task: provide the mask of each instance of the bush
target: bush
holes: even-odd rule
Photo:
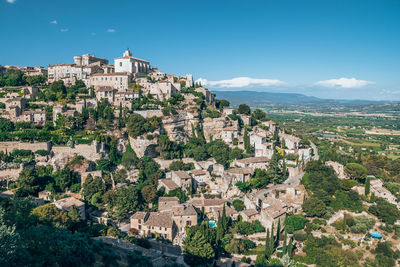
[[[302,242],[306,240],[307,238],[307,233],[305,231],[301,230],[297,231],[295,231],[293,236],[296,241],[300,241]]]
[[[234,205],[235,210],[239,212],[245,209],[245,206],[242,200],[236,199],[232,202],[233,207]]]
[[[255,232],[264,232],[266,231],[265,228],[264,228],[259,220],[255,220],[253,223],[253,225]]]
[[[70,191],[73,193],[79,193],[81,189],[81,184],[79,183],[75,183],[77,184],[73,184],[70,188]]]
[[[354,223],[355,224],[350,227],[351,232],[356,233],[365,233],[375,225],[375,221],[373,218],[361,217],[355,217],[353,220]]]
[[[290,216],[285,219],[285,223],[286,231],[291,234],[292,233],[295,231],[303,229],[308,221],[306,218],[301,215],[294,215]]]
[[[41,156],[45,156],[48,155],[48,151],[46,150],[39,150],[35,151],[35,153]]]

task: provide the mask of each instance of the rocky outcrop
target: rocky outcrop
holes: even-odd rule
[[[219,118],[205,118],[203,122],[203,131],[205,139],[208,140],[213,139],[213,140],[221,138],[223,128],[230,125],[230,120],[226,117],[221,117]]]
[[[129,141],[132,148],[135,152],[138,157],[140,158],[146,155],[150,157],[157,157],[159,153],[158,153],[157,149],[156,149],[158,145],[157,142],[158,138],[153,138],[150,140],[144,136],[140,136],[136,138],[129,137]]]
[[[187,141],[189,137],[193,134],[192,130],[192,126],[196,127],[199,122],[199,114],[197,109],[186,109],[180,111],[175,115],[165,118],[162,121],[163,132],[168,135],[169,139],[176,142],[183,142]]]

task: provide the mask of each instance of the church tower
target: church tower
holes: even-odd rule
[[[129,49],[129,48],[124,52],[123,57],[132,57],[132,53],[131,52]]]

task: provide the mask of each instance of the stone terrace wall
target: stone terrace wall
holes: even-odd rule
[[[150,118],[154,116],[158,117],[162,117],[163,115],[162,111],[160,110],[137,110],[139,111],[134,111],[134,113],[138,114],[147,119],[148,118]]]
[[[23,168],[21,163],[20,168],[10,169],[11,168],[0,170],[0,181],[5,180],[16,181],[19,176],[19,175]]]
[[[60,154],[65,155],[65,157],[70,157],[74,155],[80,155],[89,160],[94,161],[95,161],[101,158],[103,154],[103,146],[102,144],[95,141],[90,145],[84,144],[74,145],[76,146],[72,148],[67,146],[53,146],[52,151],[55,157],[56,156]]]
[[[51,148],[51,143],[49,142],[38,142],[30,143],[20,142],[16,142],[12,141],[14,142],[0,142],[0,151],[6,151],[10,152],[14,150],[30,150],[34,152],[38,150],[44,150],[49,151]]]

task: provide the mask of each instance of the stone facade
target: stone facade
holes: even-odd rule
[[[150,72],[150,64],[148,61],[141,59],[133,57],[132,54],[129,49],[128,49],[124,52],[123,57],[117,58],[115,58],[114,63],[116,73],[117,72],[125,72],[136,75],[137,74],[145,74],[149,72]]]
[[[104,87],[110,87],[117,90],[118,91],[123,92],[128,90],[130,82],[131,82],[131,77],[129,73],[125,72],[118,72],[114,73],[99,73],[91,75],[90,80],[90,86],[92,86],[96,89]]]

